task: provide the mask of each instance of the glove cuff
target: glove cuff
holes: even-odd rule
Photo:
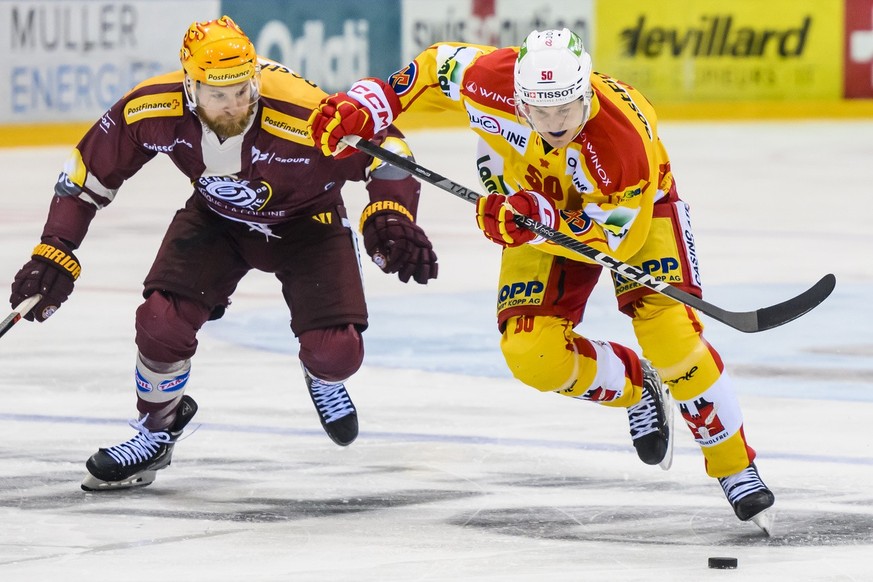
[[[539,218],[538,219],[540,223],[552,229],[556,228],[557,220],[557,211],[553,203],[541,194],[535,191],[526,191],[528,195],[532,196],[536,200]],[[544,243],[548,239],[538,235],[528,243],[532,245],[538,245]]]
[[[34,248],[32,255],[33,259],[52,264],[58,267],[60,271],[68,276],[75,281],[79,276],[81,272],[81,267],[79,261],[68,247],[55,237],[45,239]]]
[[[391,87],[385,82],[375,78],[365,78],[354,83],[347,92],[348,96],[356,101],[370,112],[374,126],[374,133],[378,133],[387,128],[393,123],[395,116],[401,109],[399,99]]]
[[[359,225],[359,231],[363,231],[364,223],[374,215],[380,212],[389,211],[401,214],[408,218],[411,222],[415,222],[414,216],[406,207],[399,203],[391,200],[379,201],[370,203],[362,212]]]

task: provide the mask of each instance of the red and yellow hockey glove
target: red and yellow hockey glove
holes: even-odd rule
[[[385,129],[393,122],[395,115],[400,109],[400,100],[388,84],[378,79],[364,79],[355,83],[347,93],[338,93],[324,98],[313,111],[308,121],[308,130],[317,148],[320,148],[325,156],[333,156],[339,159],[354,154],[357,150],[347,148],[341,139],[352,134],[367,140],[372,139],[375,134]]]
[[[509,196],[493,194],[477,199],[477,224],[488,239],[505,247],[515,247],[526,243],[539,244],[546,240],[529,230],[519,227],[513,219],[516,214],[527,216],[553,229],[558,222],[558,213],[553,203],[538,192],[523,190]]]

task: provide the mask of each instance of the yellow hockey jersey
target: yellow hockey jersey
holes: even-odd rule
[[[633,87],[600,73],[592,74],[593,99],[590,118],[579,135],[565,148],[554,150],[516,114],[514,98],[514,69],[518,47],[501,48],[457,43],[441,43],[430,47],[390,77],[389,83],[400,100],[402,111],[465,111],[471,127],[480,137],[476,162],[483,187],[489,192],[507,194],[524,189],[537,191],[553,200],[561,215],[560,231],[624,262],[640,249],[648,234],[654,203],[676,198],[668,156],[658,136],[656,115],[650,103]],[[537,246],[544,251],[578,260],[583,259],[579,254],[550,242]]]

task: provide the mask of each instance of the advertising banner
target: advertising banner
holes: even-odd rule
[[[519,46],[531,31],[566,27],[579,34],[589,48],[593,46],[594,28],[591,24],[595,0],[576,0],[572,2],[556,2],[552,0],[431,0],[424,2],[417,0],[403,0],[402,51],[403,63],[407,63],[430,45],[440,41],[454,41],[497,46]]]
[[[844,96],[848,98],[873,98],[873,0],[846,0],[845,25],[845,75]]]
[[[839,99],[842,93],[843,77],[843,0],[732,0],[663,0],[643,3],[636,0],[612,0],[597,4],[597,31],[595,68],[636,86],[657,102],[681,102]]]
[[[95,119],[137,83],[151,76],[180,68],[179,51],[185,31],[191,22],[219,17],[217,0],[129,0],[125,1],[105,0],[0,0],[0,46],[4,47],[4,58],[0,62],[0,123],[67,122]]]
[[[401,61],[397,40],[400,36],[400,0],[371,0],[356,2],[341,0],[302,1],[298,0],[224,0],[221,5],[223,12],[233,17],[253,41],[259,54],[280,62],[330,93],[346,89],[359,78],[371,75],[386,77],[399,68]]]

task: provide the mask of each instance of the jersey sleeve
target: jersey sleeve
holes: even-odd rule
[[[175,80],[167,76],[158,84],[143,84],[132,90],[110,108],[86,133],[74,149],[65,164],[55,185],[54,196],[42,236],[57,236],[79,247],[96,212],[113,201],[120,186],[142,168],[144,164],[156,156],[157,152],[145,148],[137,132],[144,120],[157,117],[182,116],[184,109],[184,98],[178,85],[162,83]]]
[[[391,75],[388,83],[400,99],[401,111],[434,112],[455,110],[464,111],[461,95],[465,73],[478,58],[495,50],[495,48],[481,45],[454,43],[439,43],[431,46],[421,53],[408,65]]]
[[[367,170],[367,183],[366,187],[369,197],[369,203],[365,208],[360,218],[360,226],[362,230],[365,220],[375,213],[386,210],[398,212],[416,223],[421,186],[419,181],[407,172],[377,158],[372,158]],[[395,128],[391,126],[380,146],[395,154],[405,158],[412,159],[413,155],[401,132]]]

